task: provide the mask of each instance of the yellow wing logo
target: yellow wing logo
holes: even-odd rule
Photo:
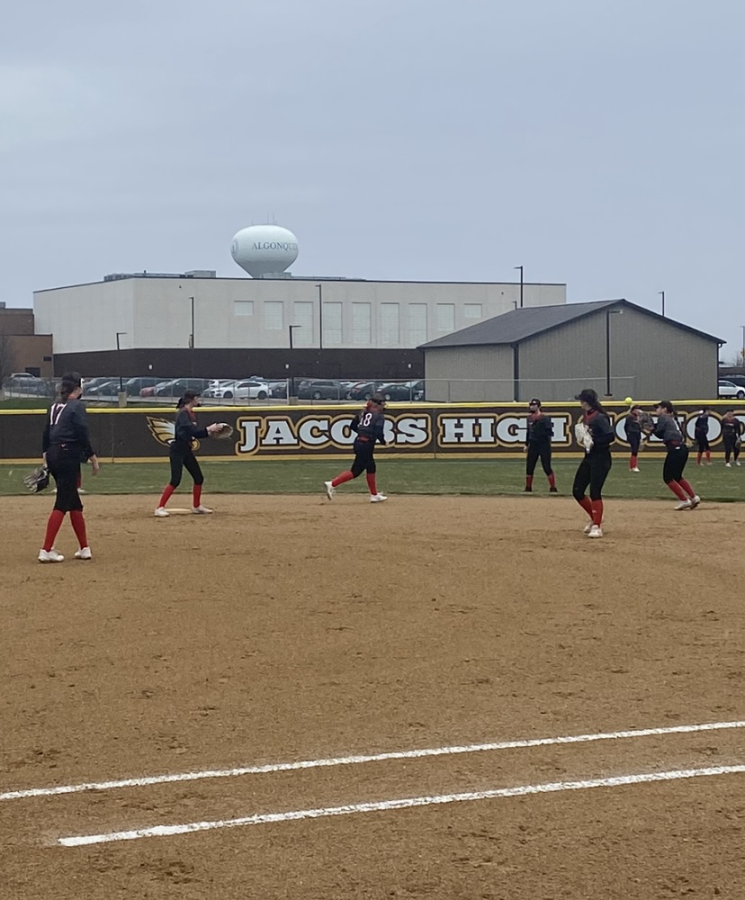
[[[158,443],[168,447],[172,445],[175,439],[175,422],[163,419],[146,416],[148,427],[152,435]],[[192,441],[192,448],[195,452],[200,448],[200,442],[196,439]]]

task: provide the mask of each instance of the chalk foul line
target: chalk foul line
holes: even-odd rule
[[[728,766],[634,774],[586,780],[516,786],[508,788],[461,793],[414,797],[330,807],[261,814],[231,819],[206,821],[169,825],[160,825],[142,829],[57,838],[57,844],[66,847],[76,847],[162,836],[170,836],[221,829],[338,816],[474,801],[629,785],[745,773],[745,765]]]
[[[388,752],[366,755],[355,755],[223,769],[195,771],[113,780],[17,790],[0,793],[0,801],[5,801],[79,793],[87,791],[100,791],[220,778],[226,778],[319,768],[370,763],[392,760],[413,759],[515,749],[672,735],[745,728],[745,720],[683,725],[578,735],[550,737]]]

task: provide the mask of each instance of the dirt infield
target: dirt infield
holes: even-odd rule
[[[63,564],[42,566],[35,562],[51,497],[5,498],[1,613],[2,757],[0,761],[0,896],[9,900],[124,899],[422,898],[503,900],[745,897],[745,773],[727,768],[745,764],[743,505],[705,505],[693,512],[675,513],[671,503],[608,502],[606,537],[599,542],[583,537],[583,513],[567,498],[394,497],[379,506],[340,492],[332,504],[320,497],[212,497],[216,515],[152,519],[152,497],[86,497],[93,562],[73,561],[74,538],[67,522],[56,546],[69,557]],[[122,831],[172,826],[176,832],[119,841]],[[97,788],[29,797],[14,792],[85,784]],[[100,843],[69,847],[59,841],[93,834]],[[556,738],[600,734],[604,739],[563,742]],[[179,833],[192,823],[210,823],[208,831]],[[290,820],[267,821],[248,817],[288,813]],[[150,778],[153,782],[111,786],[113,780]],[[188,781],[162,780],[177,773],[198,773]],[[417,798],[413,808],[394,808],[402,798]],[[710,730],[681,730],[706,723],[719,726]],[[628,784],[607,784],[616,776],[630,776]],[[619,731],[659,730],[635,737]]]

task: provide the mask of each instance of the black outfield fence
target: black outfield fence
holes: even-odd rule
[[[230,440],[200,439],[196,451],[201,457],[214,459],[325,458],[348,455],[354,436],[349,425],[360,404],[345,406],[312,406],[203,408],[198,411],[198,423],[226,422],[235,428]],[[527,412],[522,404],[508,405],[480,404],[434,405],[422,403],[387,407],[386,435],[393,454],[412,457],[457,456],[477,458],[521,453],[524,445]],[[167,455],[174,430],[175,410],[151,409],[90,409],[89,414],[93,445],[102,459],[121,461],[134,460],[159,460]],[[41,442],[46,410],[1,410],[0,415],[0,461],[35,460],[41,456]],[[574,438],[574,426],[582,413],[575,404],[545,404],[544,411],[552,418],[554,429],[553,446],[556,453],[580,453]],[[709,438],[714,447],[721,442],[720,418],[733,404],[721,401],[708,404],[711,410]],[[622,404],[609,404],[607,408],[616,425],[618,453],[627,447],[623,422],[628,408]],[[690,439],[701,404],[694,401],[677,403],[677,409]],[[658,452],[664,448],[653,438],[646,452]],[[745,422],[745,405],[733,406],[739,419]]]

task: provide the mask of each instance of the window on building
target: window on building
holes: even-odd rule
[[[284,326],[284,303],[280,301],[266,301],[264,304],[264,325],[267,330],[283,330]]]
[[[437,330],[441,332],[452,333],[455,329],[455,305],[451,304],[437,303]]]
[[[464,318],[470,320],[480,320],[483,314],[482,305],[483,304],[467,303],[464,306]]]
[[[357,303],[352,303],[352,343],[355,345],[368,346],[371,342],[371,303]]]
[[[400,344],[400,308],[398,303],[382,303],[380,307],[381,321],[381,346],[388,346]]]
[[[295,329],[293,333],[293,343],[295,347],[308,346],[312,346],[314,342],[314,309],[316,305],[312,302],[302,301],[298,301],[293,303],[293,309],[294,321],[290,323],[301,327]]]
[[[426,342],[428,335],[428,309],[427,304],[421,303],[413,303],[409,305],[409,343],[413,346],[417,346]]]
[[[332,302],[323,302],[323,328],[324,346],[341,345],[343,341],[343,326],[342,303]]]
[[[254,305],[253,301],[247,300],[236,300],[234,303],[234,316],[253,316],[254,312]]]

